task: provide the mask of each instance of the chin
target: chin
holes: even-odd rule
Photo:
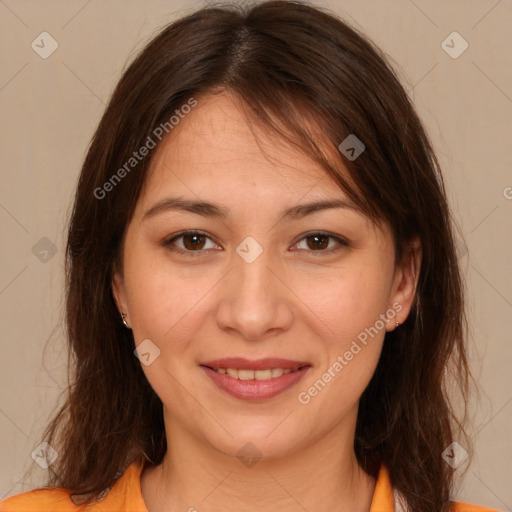
[[[279,425],[286,415],[280,418],[270,417],[265,421],[259,420],[257,426],[249,419],[242,422],[240,418],[236,423],[224,422],[218,416],[219,420],[229,433],[219,426],[215,431],[202,432],[202,435],[208,444],[220,453],[229,457],[235,458],[252,460],[272,460],[281,458],[291,454],[304,444],[305,440],[299,439],[297,435],[298,428],[290,429],[290,425]]]

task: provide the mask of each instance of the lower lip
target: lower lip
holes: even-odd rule
[[[306,373],[310,367],[304,367],[296,371],[274,378],[266,380],[242,380],[233,378],[226,374],[221,374],[208,367],[200,366],[205,372],[219,388],[225,391],[236,398],[253,401],[262,401],[276,396],[288,389],[298,382]]]

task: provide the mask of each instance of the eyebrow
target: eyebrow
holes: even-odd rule
[[[143,216],[143,220],[153,217],[159,214],[171,211],[183,211],[207,217],[226,219],[229,217],[229,210],[224,206],[204,201],[199,201],[180,198],[182,197],[168,197],[156,203],[145,212]],[[322,200],[296,205],[285,210],[281,216],[280,221],[291,220],[301,218],[319,211],[338,208],[345,208],[361,213],[360,208],[350,202],[340,199]]]

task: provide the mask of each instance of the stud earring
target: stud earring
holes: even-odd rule
[[[396,322],[396,324],[395,328],[397,328],[400,324],[397,320]]]
[[[121,314],[122,321],[126,328],[127,326],[128,328],[128,325],[125,319],[126,318],[126,314],[122,313]]]

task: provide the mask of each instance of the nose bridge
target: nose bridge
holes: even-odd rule
[[[268,258],[261,256],[255,261],[251,263],[249,263],[242,261],[238,264],[236,272],[237,276],[236,286],[240,288],[240,292],[244,293],[246,291],[249,296],[253,295],[254,297],[261,295],[265,298],[269,293],[269,288],[271,284],[269,279],[272,274],[269,269],[269,265]]]
[[[269,268],[272,264],[270,250],[263,250],[262,246],[251,237],[249,237],[238,246],[236,250],[239,260],[236,264],[234,271],[233,281],[234,287],[232,291],[236,297],[238,305],[254,309],[260,309],[274,300],[276,291],[271,281],[275,278]]]
[[[286,289],[274,274],[277,270],[273,268],[273,260],[271,252],[266,250],[252,237],[247,237],[236,249],[237,254],[234,255],[234,269],[227,277],[228,281],[217,314],[217,320],[220,327],[224,329],[238,331],[245,339],[256,340],[264,336],[267,332],[279,329],[286,329],[290,324],[292,316],[286,294]]]

